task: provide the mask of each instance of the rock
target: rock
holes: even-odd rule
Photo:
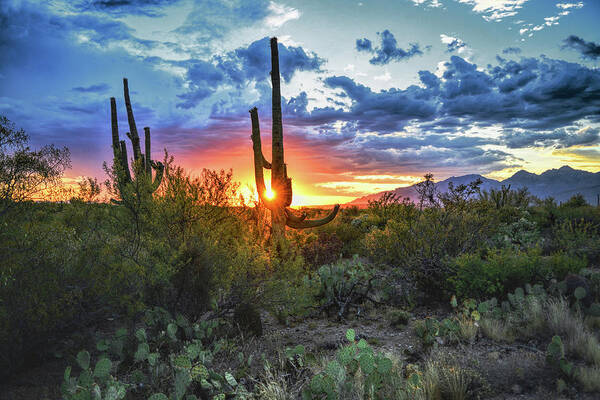
[[[520,394],[522,393],[522,389],[520,385],[516,384],[515,384],[511,387],[511,391],[515,394]]]
[[[497,361],[500,357],[500,353],[496,351],[495,351],[488,353],[487,357],[492,360]]]

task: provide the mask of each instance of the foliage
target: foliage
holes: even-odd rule
[[[388,312],[387,317],[389,321],[390,325],[396,328],[400,328],[407,325],[411,316],[409,312],[402,310],[395,309]]]
[[[302,251],[303,257],[307,265],[312,269],[316,269],[322,265],[334,263],[339,258],[342,253],[343,243],[337,236],[335,233],[320,232],[320,233],[311,235],[307,238],[302,247]]]
[[[426,293],[443,293],[441,289],[445,289],[445,282],[451,272],[447,263],[448,257],[454,257],[477,249],[488,235],[493,221],[485,215],[489,207],[473,198],[481,182],[474,182],[468,185],[450,186],[448,193],[437,193],[431,176],[427,175],[425,180],[419,184],[420,201],[417,205],[406,201],[400,202],[396,199],[388,201],[385,205],[371,204],[369,212],[384,221],[383,226],[373,228],[365,236],[365,247],[370,257],[379,262],[389,264],[409,270],[415,277],[421,288],[427,288]]]
[[[547,257],[542,257],[540,249],[535,248],[525,251],[516,251],[512,249],[500,249],[477,253],[461,255],[453,260],[452,265],[454,274],[449,280],[454,288],[455,293],[460,297],[484,298],[492,296],[501,297],[518,287],[530,282],[545,281],[555,278],[560,279],[570,272],[576,272],[585,267],[587,263],[584,259],[573,257],[560,253]]]
[[[61,149],[51,145],[44,146],[38,150],[33,150],[27,145],[29,138],[23,129],[17,130],[14,124],[4,116],[0,116],[0,217],[13,209],[16,203],[28,200],[42,200],[51,197],[51,190],[57,186],[64,171],[70,167],[70,152],[66,147]]]

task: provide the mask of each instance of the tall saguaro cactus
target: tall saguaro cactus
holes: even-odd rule
[[[323,225],[334,219],[340,207],[336,204],[332,211],[322,219],[312,220],[307,220],[305,213],[297,215],[289,208],[292,200],[292,187],[291,180],[287,175],[287,167],[284,161],[283,134],[278,47],[277,38],[273,37],[270,42],[271,50],[271,60],[272,68],[271,72],[272,90],[272,163],[268,162],[262,152],[258,113],[256,106],[250,111],[252,126],[252,137],[254,157],[255,180],[259,196],[264,205],[271,211],[272,232],[277,238],[285,235],[285,225],[295,229],[311,228]],[[273,194],[272,198],[267,198],[263,172],[263,168],[271,170],[271,189]]]
[[[162,163],[151,160],[151,148],[150,127],[144,127],[145,141],[145,154],[141,152],[140,139],[134,117],[129,94],[128,82],[127,78],[123,78],[124,94],[125,104],[128,118],[129,130],[126,134],[132,143],[134,159],[133,170],[133,176],[130,171],[125,140],[119,140],[118,124],[117,115],[116,102],[114,97],[110,97],[111,113],[112,141],[113,145],[114,162],[117,175],[117,184],[122,199],[125,194],[125,190],[126,186],[135,180],[144,179],[148,181],[150,193],[154,192],[160,185],[164,171],[164,167]],[[153,180],[152,178],[152,170],[157,171]]]

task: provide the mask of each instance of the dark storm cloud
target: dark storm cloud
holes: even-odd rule
[[[175,32],[186,34],[198,34],[202,38],[210,40],[221,37],[229,30],[237,27],[251,25],[264,19],[269,13],[269,0],[231,0],[227,1],[217,0],[205,0],[195,2],[192,12],[187,17],[183,25],[176,29]]]
[[[503,136],[506,146],[510,148],[543,147],[555,146],[557,148],[565,148],[573,146],[588,146],[600,143],[600,130],[589,128],[579,132],[570,132],[565,129],[559,129],[547,132],[539,132],[523,131],[517,132],[510,130],[506,131]]]
[[[414,85],[404,89],[390,89],[376,92],[346,76],[332,76],[324,79],[324,84],[352,103],[347,107],[326,107],[307,110],[307,97],[305,93],[288,100],[284,112],[286,123],[296,126],[321,126],[321,132],[329,132],[332,140],[344,135],[341,147],[348,152],[347,146],[368,151],[370,163],[376,160],[387,163],[402,162],[404,153],[419,152],[420,156],[450,157],[446,152],[457,152],[448,162],[458,166],[462,161],[476,164],[509,162],[512,158],[506,153],[480,149],[485,145],[506,145],[510,148],[541,146],[558,148],[598,143],[598,129],[573,128],[583,120],[592,123],[600,123],[600,72],[578,64],[544,58],[525,58],[518,62],[502,60],[500,64],[483,69],[454,55],[446,64],[441,78],[428,71],[420,71],[419,76],[424,87]],[[499,139],[465,136],[466,130],[499,125],[505,130]],[[416,127],[419,131],[398,137],[397,132],[405,132],[408,126]],[[336,137],[335,129],[342,130]],[[467,149],[479,149],[471,153]],[[416,132],[428,132],[421,135]]]
[[[390,31],[386,29],[378,34],[380,41],[380,45],[377,47],[373,47],[372,42],[368,39],[365,38],[356,40],[356,49],[360,52],[367,52],[373,54],[373,57],[368,61],[374,65],[385,65],[392,61],[401,61],[423,53],[417,43],[411,43],[409,48],[405,50],[399,47],[394,36]]]
[[[155,17],[162,15],[162,9],[167,6],[172,5],[180,1],[181,0],[82,0],[80,1],[74,1],[73,6],[77,9],[83,11],[98,11],[105,12],[116,15],[124,15],[128,14],[139,15],[143,15]]]
[[[502,53],[505,54],[519,54],[521,53],[521,49],[517,47],[508,47],[504,49],[503,49]]]
[[[581,54],[582,58],[586,58],[594,60],[598,59],[600,56],[600,45],[597,44],[591,41],[587,42],[583,39],[574,35],[572,35],[564,40],[563,48],[571,48],[577,51]]]
[[[231,84],[240,89],[253,82],[263,82],[269,78],[270,64],[270,51],[269,38],[265,37],[252,43],[248,47],[236,49],[223,56],[214,57],[209,61],[190,61],[185,63],[188,69],[186,78],[190,86],[190,90],[179,96],[183,101],[177,105],[181,108],[192,108],[204,99],[215,93],[218,87],[225,83]],[[324,60],[313,53],[307,52],[301,47],[288,46],[278,43],[279,50],[280,72],[285,82],[289,82],[297,71],[320,71]]]
[[[73,91],[83,93],[103,93],[107,91],[110,87],[110,86],[105,83],[101,83],[101,84],[92,85],[87,87],[78,86],[71,89]]]
[[[349,147],[348,152],[353,156],[349,157],[356,171],[375,173],[388,173],[392,171],[404,171],[409,170],[416,171],[431,170],[432,166],[439,168],[461,169],[468,168],[472,170],[487,171],[504,168],[515,160],[513,156],[505,152],[496,150],[485,150],[479,147],[455,148],[438,148],[430,146],[419,148],[404,148],[392,147],[385,149],[370,147],[373,143],[369,142],[359,142]]]

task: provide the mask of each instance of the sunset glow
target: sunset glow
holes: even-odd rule
[[[283,0],[250,2],[242,8],[237,2],[202,2],[190,0],[139,2],[56,2],[10,1],[0,7],[0,16],[9,26],[0,28],[4,39],[0,67],[0,112],[29,133],[33,147],[51,143],[71,149],[72,168],[64,175],[70,180],[86,175],[105,181],[102,163],[112,161],[109,98],[116,96],[120,127],[127,126],[120,81],[128,76],[138,128],[149,126],[152,130],[152,159],[162,160],[165,147],[191,175],[199,175],[203,168],[231,170],[248,198],[256,197],[248,109],[258,107],[265,158],[270,159],[271,98],[269,36],[279,37],[285,161],[293,184],[293,206],[344,203],[364,195],[414,184],[429,172],[438,180],[472,173],[503,180],[521,169],[536,173],[566,165],[594,172],[600,171],[600,72],[597,68],[599,38],[594,17],[600,15],[600,3],[589,1],[569,3],[523,0],[518,6],[476,0],[329,2]]]
[[[275,198],[275,192],[270,189],[272,188],[267,188],[264,195],[265,195],[266,198],[270,200]]]

